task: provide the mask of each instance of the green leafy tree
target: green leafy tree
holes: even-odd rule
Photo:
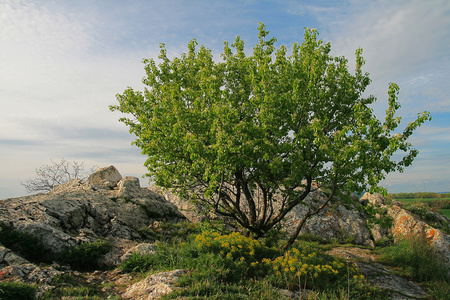
[[[318,39],[318,31],[306,28],[303,43],[294,45],[290,56],[285,45],[275,49],[276,38],[269,39],[264,24],[259,24],[259,42],[254,48],[251,57],[245,54],[243,41],[238,36],[231,46],[224,41],[223,62],[215,62],[210,50],[192,40],[188,45],[188,52],[170,60],[162,43],[158,64],[152,59],[144,59],[146,75],[142,82],[148,87],[143,93],[129,88],[117,96],[118,104],[109,108],[133,116],[120,118],[137,138],[134,142],[148,158],[145,164],[151,177],[161,186],[174,189],[196,203],[236,222],[246,232],[258,237],[264,235],[284,218],[288,212],[301,203],[313,188],[325,187],[330,191],[329,199],[343,191],[362,191],[368,187],[373,191],[381,191],[377,184],[389,173],[396,170],[401,171],[412,163],[418,152],[407,140],[418,126],[430,119],[429,112],[422,113],[401,132],[396,131],[401,119],[394,114],[400,106],[397,100],[399,87],[392,83],[389,87],[389,103],[384,121],[378,121],[369,105],[377,100],[372,96],[365,98],[361,95],[372,80],[361,69],[364,63],[361,49],[356,50],[356,71],[351,75],[345,58],[330,56],[331,45]],[[326,203],[314,210],[310,209],[290,239],[292,243],[305,221],[324,207]],[[399,149],[405,153],[400,161],[394,161],[392,157]]]

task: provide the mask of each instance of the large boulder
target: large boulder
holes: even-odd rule
[[[113,189],[118,183],[122,178],[122,177],[118,170],[113,166],[112,166],[101,168],[87,177],[87,184],[100,188],[108,188]]]

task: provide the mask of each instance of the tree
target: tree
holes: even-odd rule
[[[416,128],[431,118],[428,112],[423,112],[401,132],[395,131],[401,120],[394,115],[400,105],[397,99],[399,87],[391,82],[388,93],[389,103],[384,121],[379,121],[369,106],[377,100],[374,96],[361,97],[370,81],[368,73],[361,72],[364,61],[361,48],[356,51],[356,69],[353,75],[348,71],[347,59],[330,55],[331,46],[318,39],[318,31],[306,28],[302,45],[295,43],[290,56],[285,45],[275,49],[276,38],[269,39],[264,24],[259,24],[259,43],[254,48],[251,57],[246,55],[243,42],[238,35],[231,47],[224,41],[223,62],[215,62],[210,50],[192,40],[188,45],[188,52],[170,60],[162,43],[158,66],[153,59],[144,59],[146,74],[142,82],[148,87],[143,93],[129,88],[117,96],[118,105],[112,105],[109,109],[132,115],[120,119],[137,138],[134,142],[148,158],[145,163],[150,177],[160,186],[174,189],[191,200],[237,222],[244,231],[258,237],[263,236],[284,218],[288,212],[301,203],[313,188],[325,187],[330,191],[328,199],[345,191],[361,192],[369,187],[371,191],[381,191],[377,184],[389,173],[396,170],[401,171],[412,163],[418,152],[407,140]],[[291,238],[292,243],[306,220],[324,207],[326,203],[315,210],[310,209]],[[394,161],[391,156],[399,150],[404,152],[401,161]]]
[[[84,172],[84,162],[79,162],[75,161],[69,162],[62,158],[60,162],[55,162],[51,159],[52,165],[44,165],[37,169],[36,170],[36,178],[32,179],[28,179],[25,183],[21,183],[26,189],[28,193],[35,192],[46,191],[50,191],[56,186],[67,182],[75,178],[77,178],[81,180],[85,180],[89,174],[89,173]],[[98,166],[94,166],[90,170],[92,173]]]

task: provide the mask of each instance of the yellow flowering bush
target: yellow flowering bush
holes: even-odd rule
[[[269,248],[259,241],[244,236],[238,232],[225,235],[221,235],[216,232],[204,232],[196,237],[195,241],[198,251],[205,253],[214,253],[226,261],[229,268],[238,270],[242,276],[263,276],[269,279],[271,283],[278,287],[291,289],[302,288],[325,289],[338,286],[347,286],[348,282],[352,284],[359,284],[365,282],[364,276],[359,274],[359,270],[352,264],[347,264],[346,262],[319,252],[318,249],[313,249],[306,247],[303,249],[294,248],[286,252],[282,256],[280,251],[273,248]]]
[[[224,257],[235,260],[246,261],[250,263],[257,263],[257,261],[263,258],[266,253],[273,251],[274,250],[267,247],[257,240],[252,239],[244,236],[240,233],[236,232],[226,235],[221,235],[216,232],[204,232],[197,236],[195,241],[200,249],[204,251],[210,251],[221,254]]]
[[[325,255],[319,255],[315,252],[307,253],[303,253],[298,249],[294,248],[288,251],[283,255],[271,260],[264,258],[263,263],[267,264],[272,270],[272,278],[280,285],[287,285],[288,288],[299,287],[303,288],[305,285],[309,287],[319,287],[324,288],[330,284],[334,284],[340,281],[346,281],[350,278],[354,281],[364,281],[364,276],[358,274],[358,269],[353,264],[348,265],[344,262],[338,259]]]

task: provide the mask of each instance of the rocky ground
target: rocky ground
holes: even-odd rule
[[[107,240],[112,247],[100,262],[110,271],[77,272],[56,263],[38,264],[32,263],[7,247],[0,245],[0,280],[16,279],[28,283],[38,283],[40,295],[55,287],[52,278],[68,275],[80,284],[95,286],[113,298],[144,299],[157,299],[159,295],[172,291],[175,279],[184,274],[186,270],[174,270],[141,278],[133,277],[114,268],[136,252],[150,254],[155,250],[155,246],[148,242],[148,233],[153,231],[162,223],[176,223],[182,221],[199,222],[200,218],[195,207],[190,206],[169,192],[155,188],[140,188],[138,179],[133,177],[122,177],[115,167],[109,166],[90,175],[86,183],[76,179],[55,188],[50,193],[0,200],[0,224],[19,232],[24,232],[38,238],[49,251],[55,255],[63,250],[86,242],[90,243],[100,239]],[[335,200],[323,211],[308,221],[301,234],[310,234],[329,241],[348,241],[356,245],[351,247],[337,247],[329,251],[330,255],[338,256],[357,264],[370,283],[391,291],[392,299],[414,299],[426,297],[426,293],[418,284],[397,275],[388,267],[379,263],[377,255],[372,250],[376,244],[391,237],[395,239],[411,235],[424,236],[434,248],[446,265],[450,267],[450,238],[441,228],[448,225],[448,219],[437,214],[436,219],[442,218],[440,228],[431,226],[399,205],[388,205],[382,196],[366,194],[359,201],[347,202]],[[287,217],[283,227],[289,232],[302,217],[307,206],[298,206]],[[310,194],[306,202],[311,206],[317,205],[326,200],[326,195],[318,189]]]

